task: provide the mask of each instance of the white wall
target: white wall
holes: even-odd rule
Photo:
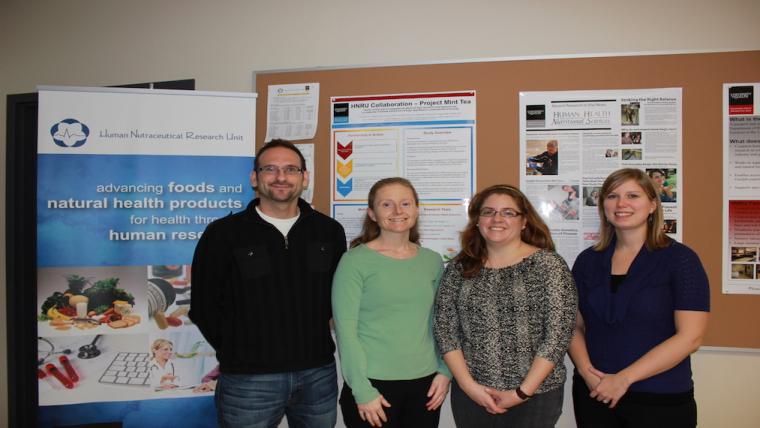
[[[195,77],[198,90],[252,91],[252,71],[365,64],[411,63],[462,59],[562,54],[662,51],[760,49],[760,3],[756,0],[639,0],[634,2],[610,0],[538,0],[531,2],[512,0],[385,0],[233,0],[218,2],[196,0],[130,1],[74,0],[0,0],[0,95],[33,92],[37,84],[97,86]],[[749,402],[760,394],[759,355],[739,353],[700,353],[694,361],[701,426],[748,427],[760,419],[760,407]],[[7,425],[7,355],[5,329],[0,332],[0,426]],[[5,210],[0,210],[0,308],[5,308]],[[0,146],[4,149],[6,105],[0,102]],[[0,174],[0,195],[5,199],[5,174]],[[1,151],[0,162],[5,166],[5,150]]]
[[[760,391],[760,351],[748,351],[713,348],[702,349],[692,356],[692,366],[694,373],[695,395],[698,405],[698,426],[705,427],[756,428],[760,423],[760,408],[757,404],[757,398]],[[568,377],[565,387],[565,397],[562,414],[557,424],[557,428],[571,428],[576,426],[572,405],[571,381]],[[451,411],[450,402],[448,398],[442,408],[440,428],[455,428]],[[570,378],[573,368],[572,361],[566,356],[565,362]],[[345,428],[339,416],[337,428]],[[281,427],[287,427],[287,422],[282,422]]]

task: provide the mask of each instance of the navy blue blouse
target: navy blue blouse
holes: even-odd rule
[[[585,324],[587,346],[592,365],[605,373],[617,373],[637,360],[650,350],[675,334],[674,310],[710,311],[710,296],[707,275],[696,253],[685,245],[672,240],[668,247],[650,252],[644,245],[633,261],[625,278],[615,294],[611,289],[611,262],[615,244],[614,240],[606,250],[598,252],[589,247],[578,256],[572,270],[578,291],[579,309]],[[690,390],[693,386],[689,356],[673,368],[662,373],[632,384],[628,390],[655,393],[678,393]]]

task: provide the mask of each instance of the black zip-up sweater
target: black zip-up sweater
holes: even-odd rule
[[[214,221],[207,227],[196,248],[192,266],[192,298],[189,316],[214,349],[222,372],[244,374],[289,372],[322,366],[332,362],[335,348],[330,331],[332,277],[341,256],[346,250],[345,232],[338,222],[314,210],[304,201],[299,199],[300,216],[285,238],[275,227],[261,218],[254,208],[260,201],[256,199],[243,211]]]

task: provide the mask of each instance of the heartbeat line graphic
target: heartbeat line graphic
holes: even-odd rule
[[[63,139],[69,139],[73,137],[78,139],[85,136],[85,134],[81,133],[69,133],[69,129],[65,129],[63,133],[61,134],[60,132],[55,134],[54,137],[59,137]]]

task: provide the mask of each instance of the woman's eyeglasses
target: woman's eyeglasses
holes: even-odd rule
[[[479,216],[484,217],[495,217],[498,213],[501,217],[506,218],[515,218],[524,214],[522,213],[510,208],[506,208],[498,210],[491,208],[484,208],[480,210]]]

